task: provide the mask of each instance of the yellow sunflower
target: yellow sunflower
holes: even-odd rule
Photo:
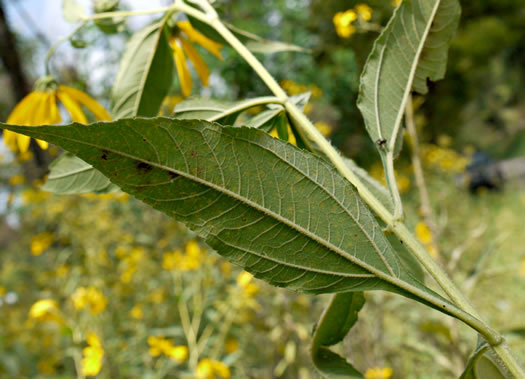
[[[192,44],[192,42],[200,45],[210,52],[219,59],[223,59],[220,52],[222,45],[208,38],[193,28],[189,21],[181,21],[176,23],[177,27],[175,33],[170,37],[169,41],[170,45],[174,52],[174,57],[178,75],[181,85],[183,95],[187,97],[191,94],[192,86],[192,79],[186,61],[186,53],[204,86],[209,86],[209,70],[206,64],[198,52]]]
[[[47,124],[56,124],[61,122],[61,118],[58,105],[57,100],[61,102],[70,115],[73,121],[86,124],[88,123],[87,119],[82,109],[82,105],[91,112],[98,120],[107,121],[112,120],[107,111],[95,100],[83,92],[79,90],[63,85],[59,85],[53,77],[48,76],[38,80],[35,86],[35,90],[22,99],[15,107],[7,119],[7,124],[12,124],[33,126]],[[3,133],[4,143],[14,152],[24,153],[28,150],[30,142],[30,137],[6,130]],[[47,149],[49,143],[37,139],[36,141],[42,149]]]

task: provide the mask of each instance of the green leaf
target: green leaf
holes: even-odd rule
[[[283,109],[276,108],[278,109],[269,109],[261,112],[245,122],[244,125],[255,128],[258,128],[267,132],[269,132],[273,129],[274,125],[274,121],[283,111]]]
[[[45,184],[41,188],[46,191],[61,194],[101,193],[111,192],[119,189],[118,187],[110,182],[110,180],[92,166],[79,158],[69,153],[64,153],[52,162],[49,167],[50,171]]]
[[[498,365],[496,359],[492,355],[487,342],[480,337],[476,348],[470,357],[465,370],[459,379],[507,379],[507,376],[503,374]]]
[[[210,246],[231,261],[271,284],[312,293],[327,293],[372,290],[384,290],[398,293],[456,317],[480,329],[479,321],[458,308],[416,280],[404,268],[373,216],[349,182],[342,177],[334,167],[315,155],[297,148],[254,128],[237,128],[196,120],[175,120],[167,118],[135,118],[86,125],[78,124],[31,127],[0,124],[4,128],[61,146],[96,168],[124,191],[177,219],[202,236]]]
[[[383,156],[387,151],[393,151],[396,156],[400,149],[400,139],[401,124],[408,96],[412,90],[423,94],[427,92],[427,79],[434,81],[441,79],[445,74],[449,43],[455,33],[459,21],[460,9],[458,0],[411,0],[402,2],[384,30],[375,42],[362,74],[358,102],[358,107],[363,115],[368,132],[374,142],[378,144],[378,148]],[[378,143],[386,139],[385,145]]]
[[[358,313],[365,304],[365,299],[362,292],[349,292],[333,295],[329,304],[323,313],[316,328],[312,339],[311,356],[315,367],[323,377],[333,379],[342,378],[363,378],[363,375],[352,366],[347,360],[327,348],[342,341],[356,322],[358,318]]]
[[[158,115],[163,100],[170,88],[171,84],[174,64],[165,29],[166,17],[161,20],[150,25],[133,35],[126,48],[112,92],[112,112],[115,119],[138,116],[153,117]]]
[[[64,19],[69,23],[76,23],[81,21],[85,14],[84,9],[81,4],[74,0],[63,0],[62,7],[62,11]]]

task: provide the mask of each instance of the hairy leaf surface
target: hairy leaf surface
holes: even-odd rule
[[[385,139],[387,144],[378,145],[380,152],[391,150],[397,153],[400,148],[400,134],[402,118],[408,96],[412,90],[422,93],[427,93],[427,80],[435,81],[444,77],[446,67],[449,43],[455,33],[459,21],[460,9],[458,0],[409,0],[401,3],[383,32],[376,41],[365,66],[361,79],[358,106],[364,118],[366,127],[373,141],[379,143]]]
[[[332,351],[328,348],[342,341],[356,322],[358,318],[358,313],[365,304],[365,299],[362,292],[352,292],[348,293],[335,294],[320,318],[319,322],[315,329],[312,340],[311,353],[313,363],[315,367],[324,378],[363,378],[363,375],[358,371],[345,359]]]
[[[169,46],[165,31],[166,17],[142,29],[131,38],[125,50],[112,92],[112,114],[115,119],[138,116],[153,117],[158,115],[163,99],[167,94],[172,82],[172,75],[174,66],[171,48]]]
[[[155,208],[185,223],[203,237],[208,244],[228,259],[260,278],[274,285],[315,293],[373,290],[385,290],[398,293],[475,324],[476,320],[420,283],[402,265],[375,219],[348,181],[341,176],[334,167],[318,157],[253,128],[234,128],[197,120],[175,120],[167,118],[127,119],[104,123],[30,127],[0,124],[4,128],[59,145],[95,167],[122,189]]]

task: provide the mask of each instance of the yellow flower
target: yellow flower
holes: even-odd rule
[[[104,311],[107,305],[108,301],[107,299],[101,291],[92,286],[87,287],[89,288],[81,287],[77,288],[71,297],[73,304],[76,309],[81,310],[88,307],[91,314],[96,315]]]
[[[369,21],[372,17],[372,9],[366,4],[359,4],[355,6],[355,9],[358,15],[365,21]]]
[[[237,285],[242,288],[243,292],[247,295],[251,297],[255,295],[258,292],[259,288],[257,284],[251,282],[253,278],[253,275],[245,271],[244,271],[238,275],[237,280]]]
[[[332,133],[332,129],[333,129],[331,125],[325,122],[319,121],[320,122],[315,122],[314,124],[319,131],[323,136],[328,136]]]
[[[53,77],[47,76],[37,81],[35,85],[35,90],[22,99],[15,107],[9,116],[6,123],[11,124],[34,126],[45,124],[55,124],[61,122],[61,118],[57,102],[59,99],[70,115],[73,121],[76,122],[87,124],[87,119],[81,108],[82,105],[91,112],[98,120],[109,121],[111,118],[105,109],[97,102],[92,98],[83,92],[73,88],[57,84]],[[30,137],[6,130],[4,130],[3,135],[5,144],[14,152],[24,153],[28,151],[30,141]],[[36,141],[42,149],[47,149],[48,143],[37,139]]]
[[[390,368],[369,368],[365,373],[365,379],[386,379],[390,378],[393,374],[393,370]]]
[[[233,338],[230,338],[226,340],[225,345],[225,349],[226,353],[230,354],[233,353],[239,349],[239,342],[237,339]]]
[[[226,378],[230,378],[231,374],[230,370],[227,365],[219,361],[211,359],[203,359],[198,363],[195,374],[198,379],[214,379],[218,377],[228,379]]]
[[[83,349],[82,368],[83,374],[86,376],[96,376],[101,370],[104,353],[99,337],[93,333],[89,333],[86,339],[88,346]]]
[[[45,299],[35,302],[31,307],[29,313],[29,317],[38,321],[57,321],[61,320],[60,312],[58,308],[58,305],[55,300],[49,299]]]
[[[202,250],[196,241],[191,241],[186,245],[184,255],[180,250],[176,250],[172,252],[165,253],[163,257],[162,267],[166,270],[172,270],[176,269],[182,271],[191,271],[196,269],[200,267],[205,261],[206,257]]]
[[[9,185],[14,187],[15,186],[20,185],[25,183],[25,177],[22,175],[13,175],[8,179],[8,183]]]
[[[197,43],[210,52],[219,59],[222,60],[222,56],[220,52],[222,45],[216,42],[211,40],[193,28],[189,21],[181,21],[177,23],[177,31],[169,40],[170,45],[174,52],[174,58],[178,75],[180,82],[183,95],[187,97],[191,94],[192,86],[192,79],[187,66],[186,55],[192,64],[198,75],[203,85],[207,87],[209,84],[209,70],[206,64],[198,52],[194,47],[191,42]]]
[[[520,275],[525,277],[525,258],[522,258],[520,271]]]
[[[142,320],[144,316],[143,307],[140,305],[134,305],[130,311],[130,316],[134,319],[138,320]]]
[[[421,222],[418,222],[415,228],[415,232],[416,236],[420,242],[424,245],[431,244],[433,241],[433,236],[431,231],[429,227],[424,222],[420,221]]]
[[[341,37],[345,38],[349,38],[353,34],[355,33],[356,29],[352,23],[358,18],[357,11],[350,9],[344,12],[339,12],[334,15],[333,19],[333,23],[336,29],[337,34]]]
[[[55,239],[55,236],[51,233],[45,232],[33,236],[31,240],[31,254],[35,256],[39,256],[47,249],[51,246]]]
[[[395,7],[399,6],[401,4],[402,0],[392,0],[392,5]]]
[[[188,355],[188,349],[185,345],[180,345],[174,346],[172,342],[165,338],[161,337],[149,336],[147,340],[149,347],[149,354],[154,357],[157,357],[163,354],[178,363],[182,363],[187,359]]]

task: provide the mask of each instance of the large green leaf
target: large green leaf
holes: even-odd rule
[[[110,180],[92,166],[79,158],[69,153],[64,153],[52,162],[49,168],[50,172],[42,189],[46,191],[61,194],[100,193],[118,190],[118,187],[110,182]]]
[[[502,372],[497,363],[496,358],[493,357],[487,342],[479,337],[477,347],[470,357],[465,370],[459,379],[507,379],[508,377]]]
[[[345,359],[332,351],[328,348],[342,341],[356,322],[358,318],[358,313],[365,304],[365,299],[362,292],[352,292],[350,293],[342,293],[333,295],[332,299],[322,315],[317,326],[316,326],[312,340],[311,353],[313,363],[316,368],[323,377],[331,379],[344,378],[363,378],[362,374],[358,371]]]
[[[363,115],[366,127],[373,141],[377,143],[381,153],[390,150],[397,153],[400,147],[400,134],[402,118],[408,96],[412,90],[422,93],[427,93],[427,80],[437,81],[445,75],[449,42],[455,33],[459,21],[460,7],[458,0],[408,0],[401,3],[386,27],[376,41],[365,66],[361,79],[358,107]]]
[[[165,17],[159,21],[146,27],[133,35],[126,48],[112,92],[112,112],[115,119],[138,116],[154,117],[158,115],[163,99],[167,94],[171,85],[174,66],[172,52],[168,43],[165,27],[167,18]]]
[[[197,120],[175,120],[167,118],[138,118],[86,125],[76,124],[32,127],[0,124],[4,128],[59,145],[95,167],[123,190],[186,224],[206,239],[208,244],[231,261],[272,284],[312,293],[382,290],[398,293],[457,317],[479,329],[479,322],[417,281],[402,265],[373,216],[354,190],[352,185],[341,176],[334,167],[315,155],[252,128],[234,128]]]

